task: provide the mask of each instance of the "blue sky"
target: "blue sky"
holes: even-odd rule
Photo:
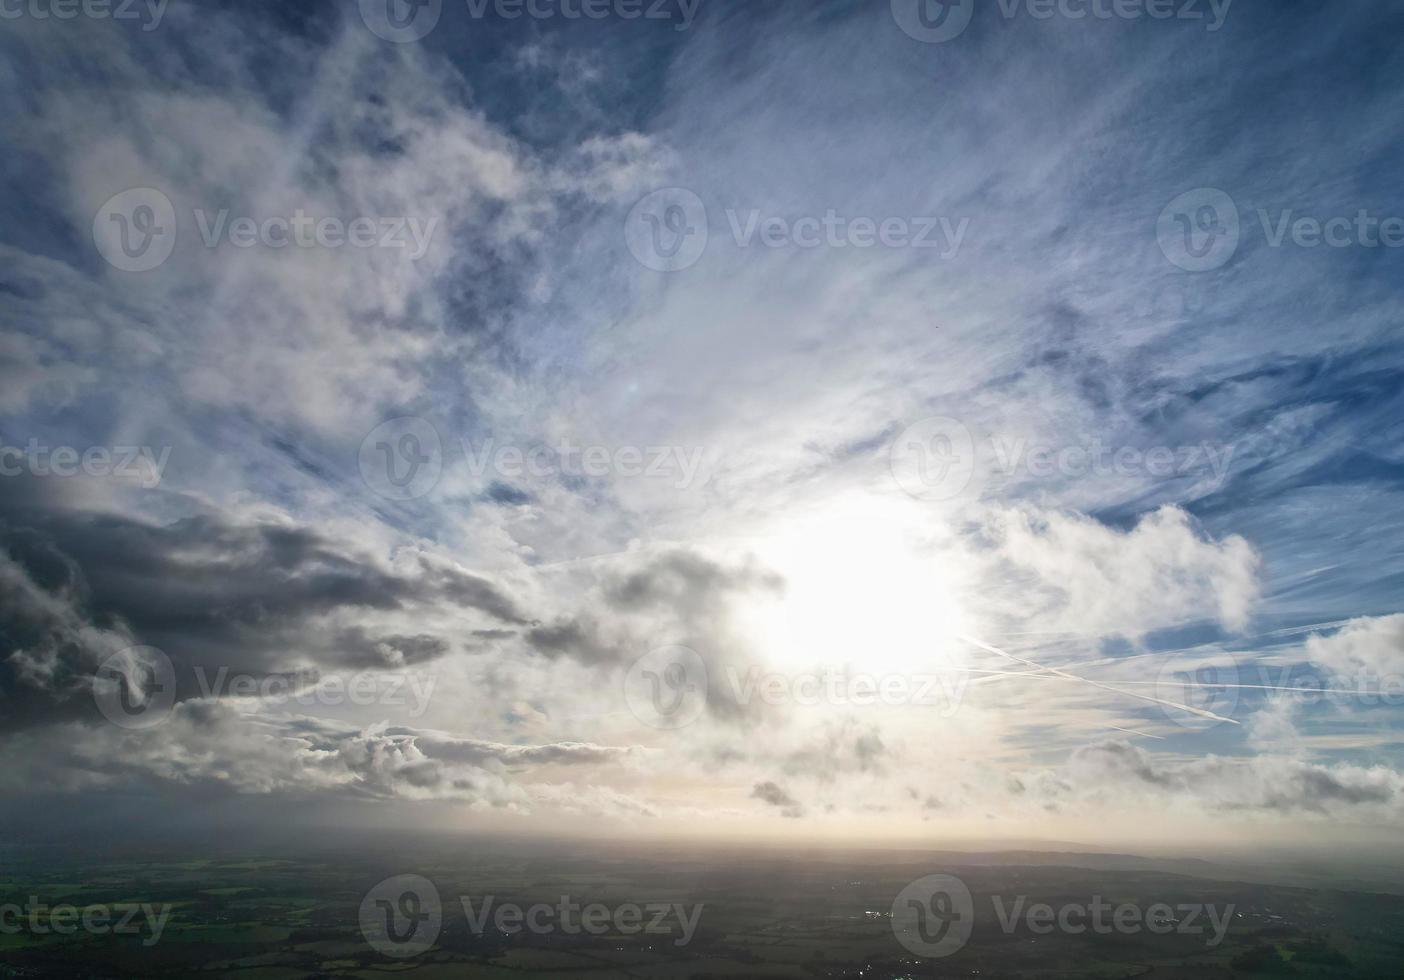
[[[671,833],[700,813],[728,832],[1218,839],[1309,838],[1329,819],[1387,839],[1400,818],[1404,426],[1401,363],[1400,16],[1387,5],[1186,4],[977,3],[956,37],[922,41],[914,3],[660,3],[649,18],[610,2],[598,20],[445,0],[423,38],[389,40],[376,4],[230,5],[174,1],[124,19],[6,17],[4,45],[0,436],[8,454],[0,695],[11,703],[10,771],[46,792],[188,794],[211,786],[254,797],[421,803],[475,828],[531,817],[544,830],[587,813],[626,833]],[[148,695],[138,664],[169,663],[176,697],[151,729],[115,724],[94,707],[114,671]],[[796,679],[841,672],[937,686],[940,704],[796,698]],[[663,725],[629,695],[649,663],[703,694],[685,725]],[[428,683],[428,700],[287,694],[334,678]],[[52,447],[109,451],[70,477],[53,475]],[[744,675],[785,679],[772,704],[738,682]],[[155,227],[141,259],[121,250]]]

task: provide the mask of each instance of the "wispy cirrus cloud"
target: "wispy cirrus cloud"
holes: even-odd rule
[[[977,17],[960,39],[922,45],[874,9],[715,9],[681,35],[623,21],[579,37],[562,24],[444,26],[418,44],[387,44],[346,12],[170,8],[158,32],[99,22],[17,22],[4,39],[6,175],[17,190],[0,203],[0,443],[169,448],[159,487],[99,478],[9,478],[0,525],[0,706],[25,778],[68,790],[219,785],[241,794],[422,801],[651,820],[682,811],[745,821],[863,818],[970,829],[1000,813],[1086,815],[1117,799],[1123,828],[1156,809],[1302,822],[1348,812],[1388,827],[1398,819],[1397,706],[1347,699],[1300,705],[1282,668],[1396,669],[1401,302],[1387,275],[1391,250],[1276,245],[1258,215],[1404,214],[1392,183],[1404,99],[1376,79],[1397,61],[1375,12],[1292,4],[1290,16],[1237,8],[1213,33],[1171,22]],[[283,718],[269,698],[199,690],[182,671],[198,666],[264,677],[432,671],[437,685],[422,720],[380,703]],[[802,671],[818,665],[962,677],[953,714],[900,705],[766,703],[737,693],[728,670]],[[93,670],[115,651],[156,645],[185,679],[160,734],[112,731],[92,706]],[[136,274],[107,262],[92,228],[115,193],[154,188],[170,203],[178,243],[159,267]],[[1173,263],[1156,233],[1163,208],[1197,187],[1221,189],[1238,211],[1240,238],[1223,264],[1195,273]],[[632,714],[622,684],[640,655],[686,645],[706,671],[697,721],[677,733]],[[664,273],[637,260],[624,229],[636,201],[670,186],[701,202],[707,242],[686,269]],[[941,500],[910,491],[891,466],[899,434],[933,415],[956,421],[974,441],[969,482]],[[385,421],[409,415],[438,435],[431,486],[392,500],[361,473],[362,442]],[[419,228],[423,249],[234,242],[233,223],[299,215]],[[603,468],[482,466],[484,446],[520,451],[565,444],[604,451]],[[932,229],[942,248],[860,244],[862,221]],[[617,462],[656,449],[685,464],[658,480]],[[1234,691],[1232,707],[1177,714],[1206,691]],[[789,234],[807,223],[845,231],[810,248]],[[1329,67],[1365,50],[1379,67],[1347,78]],[[1096,445],[1105,465],[1059,463]]]

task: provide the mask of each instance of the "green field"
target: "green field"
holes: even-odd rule
[[[132,935],[36,934],[26,928],[0,936],[0,977],[207,977],[211,980],[276,980],[307,977],[427,980],[479,977],[509,980],[651,978],[897,978],[901,977],[1114,978],[1388,977],[1404,976],[1404,898],[1336,890],[1231,883],[1142,870],[1109,871],[1046,864],[1028,866],[905,856],[687,860],[555,853],[534,856],[499,848],[488,854],[435,850],[385,857],[216,859],[58,867],[10,867],[0,901],[32,904],[44,914],[55,905],[143,904],[167,910],[158,942],[148,927]],[[1041,934],[1001,926],[990,898],[1017,895],[1032,903],[1076,903],[1096,894],[1111,903],[1206,903],[1235,908],[1220,946],[1183,934]],[[479,933],[469,926],[458,896],[471,896],[477,908],[486,894],[497,903],[554,905],[564,894],[579,903],[703,906],[689,943],[670,919],[667,934],[586,933],[559,928],[503,934],[489,922]],[[914,877],[935,872],[959,875],[975,897],[973,934],[964,947],[945,959],[921,959],[896,942],[889,917],[893,898]],[[410,959],[390,959],[365,940],[358,913],[367,891],[387,877],[406,872],[430,878],[442,898],[442,925],[432,946]]]

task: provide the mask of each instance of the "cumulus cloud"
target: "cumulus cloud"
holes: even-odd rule
[[[1205,758],[1179,763],[1158,760],[1145,750],[1124,742],[1110,741],[1078,749],[1066,767],[1073,796],[1095,795],[1125,804],[1124,794],[1154,796],[1208,810],[1241,811],[1284,814],[1305,813],[1325,815],[1368,806],[1395,808],[1404,796],[1404,775],[1384,766],[1324,765],[1286,757],[1267,756],[1249,759]]]
[[[1237,657],[1270,660],[1246,628],[1262,615],[1292,625],[1382,608],[1397,580],[1398,294],[1375,276],[1378,251],[1241,248],[1226,267],[1191,278],[1166,265],[1154,233],[1157,213],[1189,184],[1220,184],[1243,204],[1278,201],[1345,215],[1395,153],[1404,105],[1393,90],[1313,103],[1314,66],[1352,52],[1374,14],[1333,8],[1258,32],[1244,19],[1230,88],[1262,98],[1261,131],[1208,148],[1190,134],[1242,129],[1240,104],[1223,98],[1224,52],[1196,37],[1110,22],[1093,32],[1027,18],[1001,26],[998,54],[977,28],[934,60],[877,6],[717,18],[676,46],[648,45],[647,86],[634,92],[611,66],[643,64],[638,47],[602,23],[598,51],[539,32],[487,61],[440,44],[384,45],[347,13],[299,16],[295,31],[257,5],[170,10],[164,30],[138,36],[103,20],[15,20],[1,38],[7,175],[17,190],[0,202],[0,415],[5,443],[143,444],[174,449],[160,488],[6,478],[0,506],[0,705],[11,783],[65,788],[179,786],[283,797],[437,800],[648,818],[676,806],[697,814],[913,811],[930,820],[1119,804],[1295,818],[1347,813],[1393,820],[1400,785],[1394,770],[1313,759],[1307,729],[1326,723],[1244,693],[1235,721],[1195,742],[1084,743],[1111,729],[1183,737],[1158,707],[1108,689],[1154,690],[1150,655],[1235,634]],[[887,565],[854,559],[875,528],[860,508],[818,525],[806,556],[842,585],[821,590],[809,636],[842,633],[852,663],[899,674],[988,667],[965,647],[937,650],[948,618],[1036,663],[1107,672],[1108,688],[1037,672],[974,686],[951,718],[923,708],[763,705],[727,683],[730,667],[792,669],[750,617],[757,606],[793,616],[783,575],[752,556],[751,543],[792,532],[796,514],[856,497],[880,501],[929,578],[898,584]],[[1158,476],[1146,467],[975,480],[956,500],[929,500],[894,481],[892,443],[912,421],[955,417],[977,437],[984,466],[991,435],[1030,446],[1212,447],[1223,464]],[[206,698],[191,668],[225,668],[303,686],[334,672],[431,670],[442,691],[431,719],[274,716],[260,697]],[[731,235],[733,220],[825,216],[970,221],[960,249],[766,247]],[[240,247],[203,240],[212,222],[298,213],[413,220],[427,233],[422,255],[398,249]],[[180,701],[153,735],[92,726],[91,671],[111,653],[145,642],[176,661]],[[620,681],[635,656],[671,643],[693,648],[708,667],[707,712],[682,732],[653,731],[625,710]],[[693,267],[664,276],[636,261],[619,230],[635,200],[664,184],[691,188],[708,209],[709,246]],[[179,247],[160,269],[130,276],[94,250],[93,216],[116,191],[158,188],[176,209]],[[412,501],[379,498],[357,472],[362,437],[396,415],[423,416],[442,435],[440,482]],[[611,450],[668,449],[696,468],[664,478],[497,471],[468,457],[485,442],[516,449],[565,440]],[[1362,619],[1306,642],[1306,655],[1335,671],[1400,667],[1401,617]],[[911,100],[914,77],[962,97]]]
[[[287,520],[241,519],[209,512],[163,524],[114,513],[72,509],[41,509],[12,497],[0,533],[0,586],[5,596],[0,634],[8,649],[0,662],[0,689],[7,703],[6,725],[28,723],[43,717],[42,706],[89,711],[92,703],[71,696],[90,688],[94,669],[108,656],[133,644],[155,646],[173,661],[183,698],[199,694],[191,667],[260,676],[301,665],[395,669],[439,659],[451,647],[449,636],[399,633],[392,625],[425,616],[456,623],[469,614],[486,623],[524,624],[524,614],[498,584],[446,562],[421,555],[391,567],[315,529]]]
[[[144,731],[72,724],[28,731],[7,740],[7,785],[12,793],[31,792],[40,787],[81,790],[144,782],[194,790],[217,788],[241,793],[337,798],[441,800],[497,806],[530,806],[535,783],[526,777],[537,770],[570,767],[606,768],[626,764],[637,749],[575,742],[529,745],[508,745],[427,730],[376,725],[361,730],[319,718],[241,710],[216,699],[181,701],[159,727]]]
[[[1305,645],[1305,653],[1308,659],[1342,675],[1357,675],[1364,671],[1378,676],[1387,675],[1399,676],[1404,670],[1404,613],[1387,616],[1357,619],[1347,624],[1337,632],[1309,637]]]
[[[1251,544],[1235,534],[1218,541],[1209,538],[1183,509],[1166,507],[1147,514],[1132,527],[1123,531],[1082,515],[1022,508],[998,512],[988,524],[993,562],[990,574],[1000,613],[1048,631],[1065,631],[1080,635],[1136,637],[1158,629],[1203,621],[1215,622],[1235,631],[1245,627],[1257,600],[1259,557]]]
[[[765,781],[756,784],[752,789],[751,798],[760,800],[770,806],[780,808],[782,816],[793,819],[804,816],[804,808],[784,789],[773,781]]]
[[[736,610],[746,602],[783,592],[782,577],[751,559],[723,560],[698,549],[668,548],[660,552],[626,556],[616,567],[604,567],[592,580],[583,597],[584,611],[565,614],[546,624],[531,627],[524,634],[529,649],[551,659],[566,657],[588,667],[614,672],[654,649],[678,644],[695,652],[705,665],[707,685],[706,709],[719,720],[740,721],[752,717],[763,707],[728,682],[728,668],[746,663],[755,643],[736,628]]]

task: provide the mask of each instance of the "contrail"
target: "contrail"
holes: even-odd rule
[[[1381,692],[1361,689],[1291,687],[1286,686],[1228,683],[1210,683],[1177,680],[1177,686],[1211,689],[1262,690],[1288,692],[1352,695],[1377,695]],[[1096,683],[1086,678],[1069,674],[1053,675],[1047,672],[1054,669],[1019,671],[1003,671],[952,666],[945,669],[984,674],[993,676],[979,678],[969,683],[973,684],[986,680],[996,680],[1002,677],[1024,677]],[[1158,686],[1160,682],[1124,680],[1116,683],[1127,686]],[[1064,666],[1089,667],[1116,661],[1091,661]]]
[[[1161,740],[1165,740],[1163,736],[1156,735],[1136,730],[1113,725],[1107,726],[1114,730],[1143,737]]]
[[[1180,709],[1196,715],[1217,721],[1240,724],[1235,720],[1214,713],[1177,702],[1128,691],[1065,672],[1058,668],[1046,666],[1014,655],[968,636],[960,636],[962,640],[984,650],[1047,673],[1067,679],[1079,681],[1098,688],[1129,697]]]
[[[1052,675],[1048,674],[1045,669],[1035,669],[1020,671],[1007,671],[983,668],[976,668],[952,665],[942,669],[987,675],[968,682],[971,686],[998,680],[1003,677],[1039,677],[1048,680]],[[1092,661],[1082,661],[1061,665],[1065,668],[1072,667],[1081,668],[1098,666],[1116,662],[1115,658]]]
[[[1293,635],[1323,629],[1327,629],[1345,626],[1353,621],[1348,619],[1303,625],[1275,630],[1260,634],[1256,636],[1280,636]]]

